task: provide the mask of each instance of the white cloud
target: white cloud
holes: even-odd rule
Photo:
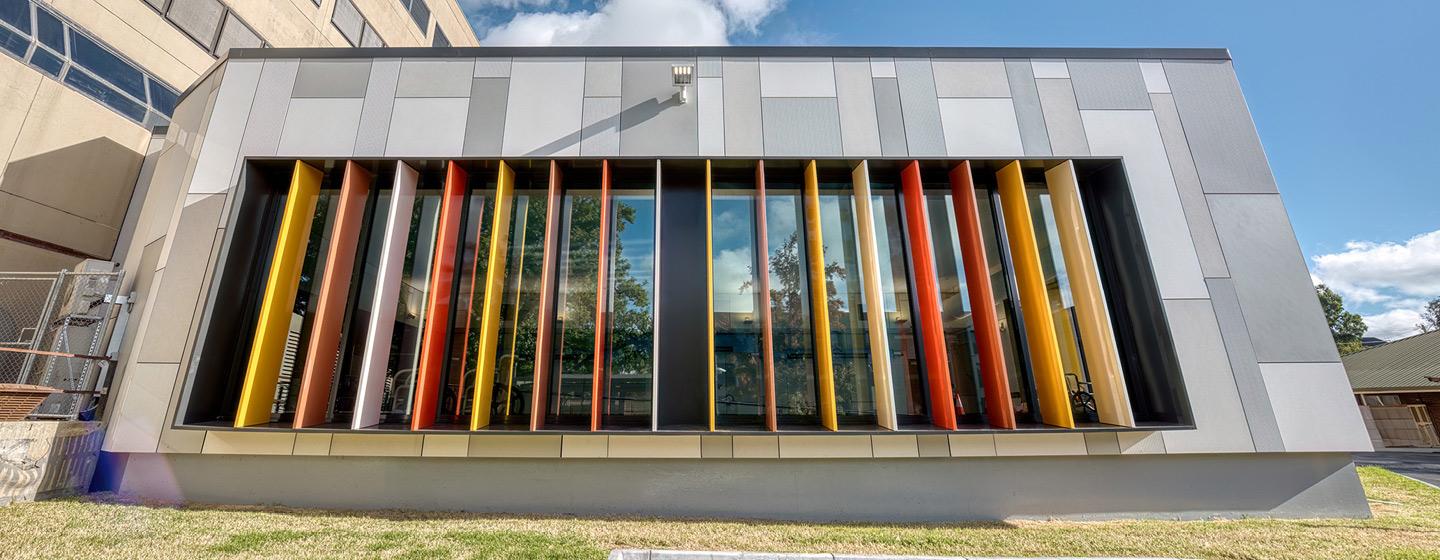
[[[559,1],[557,0],[457,0],[462,10],[495,8],[502,9],[514,9],[544,7],[555,4]]]
[[[1366,335],[1391,340],[1417,333],[1415,325],[1420,322],[1419,311],[1428,299],[1440,296],[1440,230],[1418,235],[1400,243],[1357,241],[1348,242],[1343,251],[1312,257],[1312,280],[1329,286],[1343,296],[1348,307],[1374,309],[1372,313],[1362,313],[1369,330]]]
[[[764,19],[783,7],[784,0],[605,0],[593,11],[558,12],[518,12],[510,21],[490,28],[482,33],[481,45],[545,46],[550,45],[604,45],[608,46],[647,45],[724,45],[729,43],[729,34],[734,31],[753,32]],[[467,5],[522,8],[528,5],[549,5],[548,0],[465,0]]]

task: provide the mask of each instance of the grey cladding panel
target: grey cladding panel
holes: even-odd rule
[[[371,66],[371,60],[301,60],[292,94],[296,98],[358,98],[364,96],[369,78]]]
[[[1068,68],[1072,80],[1078,106],[1080,110],[1101,109],[1150,109],[1150,100],[1138,62],[1134,60],[1103,60],[1073,59],[1068,61]]]
[[[731,156],[762,156],[764,148],[760,101],[759,67],[756,59],[723,59],[723,78],[725,153]]]
[[[698,154],[698,124],[697,105],[693,103],[681,104],[676,96],[677,90],[671,83],[671,64],[694,64],[694,59],[636,59],[628,58],[623,61],[622,76],[622,97],[620,123],[621,155],[632,156],[693,156]]]
[[[401,98],[396,100],[392,113],[385,155],[399,157],[447,157],[460,155],[463,148],[468,108],[468,98]]]
[[[362,109],[363,100],[358,98],[304,98],[292,100],[280,140],[278,153],[286,156],[349,157],[353,155]]]
[[[620,137],[619,132],[620,109],[621,101],[619,97],[599,97],[584,99],[583,116],[584,127],[582,133],[580,151],[580,156],[619,156]]]
[[[504,130],[509,84],[509,78],[476,78],[472,80],[462,155],[471,156],[497,156],[501,154]]]
[[[1252,437],[1258,452],[1283,452],[1284,447],[1273,407],[1268,394],[1232,280],[1225,278],[1212,278],[1206,280],[1222,337]]]
[[[506,155],[575,155],[579,153],[584,81],[584,60],[576,58],[556,58],[552,59],[528,59],[516,61],[512,64],[502,153]]]
[[[899,88],[895,78],[873,78],[873,87],[882,154],[887,157],[902,157],[909,154],[905,133],[905,124],[902,112]]]
[[[845,156],[873,156],[882,154],[869,59],[857,59],[838,59],[834,61],[843,150]]]
[[[621,58],[587,58],[585,68],[585,78],[584,95],[588,97],[619,97],[621,93]]]
[[[1022,140],[1025,155],[1051,155],[1051,150],[1039,94],[1036,86],[1031,63],[1028,59],[1007,59],[1004,63]]]
[[[378,59],[373,62],[359,124],[355,148],[355,155],[361,157],[376,157],[384,154],[391,116],[401,63],[400,59]]]
[[[506,78],[510,77],[511,66],[512,62],[510,58],[481,58],[475,60],[474,67],[473,77],[480,78]]]
[[[299,60],[265,60],[250,112],[240,150],[241,155],[275,155],[299,66]]]
[[[1081,117],[1077,108],[1070,79],[1036,79],[1036,84],[1052,154],[1060,156],[1079,156],[1090,155],[1090,150]]]
[[[1206,277],[1224,277],[1229,275],[1205,198],[1173,100],[1169,94],[1152,94],[1155,115],[1176,182],[1202,270]]]
[[[939,97],[1008,97],[1012,95],[1005,62],[1001,60],[961,59],[932,59],[932,65],[936,92]]]
[[[1208,200],[1219,238],[1259,362],[1333,362],[1338,360],[1338,355],[1313,288],[1310,276],[1279,195],[1208,195]]]
[[[792,156],[821,157],[842,155],[838,107],[835,98],[763,98],[763,115],[765,127],[765,156]]]
[[[1175,100],[1204,190],[1208,193],[1274,193],[1278,191],[1259,138],[1230,63],[1226,61],[1180,61],[1166,60],[1164,64],[1164,71]]]
[[[895,63],[906,139],[910,156],[925,157],[942,157],[946,155],[946,147],[930,59],[897,59]]]
[[[722,59],[715,57],[702,57],[697,60],[697,77],[723,77],[723,64]]]
[[[138,358],[140,362],[179,363],[198,304],[208,260],[212,253],[226,197],[217,195],[208,197],[181,209],[174,238],[169,240],[170,245],[167,260],[159,265],[165,270],[155,293],[165,295],[156,299],[146,319],[149,332],[140,349]]]
[[[469,95],[470,83],[474,70],[474,59],[443,60],[405,59],[402,64],[396,97],[400,98],[413,97],[465,97]]]

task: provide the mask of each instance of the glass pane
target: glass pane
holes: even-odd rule
[[[365,24],[365,20],[351,0],[337,0],[332,13],[332,23],[353,46],[359,44]]]
[[[231,48],[258,48],[264,46],[264,42],[256,33],[232,14],[227,15],[215,47],[214,52],[217,56],[226,54]]]
[[[47,10],[37,6],[36,13],[37,24],[36,37],[41,43],[46,45],[58,53],[65,53],[64,24],[54,15]]]
[[[908,253],[903,234],[902,209],[896,190],[891,185],[873,185],[871,201],[874,222],[881,286],[884,321],[890,354],[889,358],[898,420],[902,424],[927,424],[928,397],[920,360],[916,330],[916,316],[910,291],[907,258]]]
[[[593,380],[596,325],[596,296],[598,287],[599,235],[601,224],[601,202],[598,190],[577,190],[566,193],[562,205],[557,314],[553,328],[555,346],[548,391],[547,425],[589,425],[591,391]]]
[[[378,274],[378,269],[383,252],[385,221],[392,199],[391,190],[373,190],[368,198],[357,248],[355,268],[352,274],[350,294],[341,341],[341,356],[332,389],[330,412],[326,421],[340,423],[349,422],[353,415],[362,367]],[[385,179],[377,179],[376,185],[388,183]]]
[[[385,43],[379,36],[372,27],[367,24],[364,27],[361,40],[359,46],[364,47],[384,47]]]
[[[757,426],[763,424],[765,413],[765,393],[761,323],[756,257],[757,238],[755,200],[753,192],[742,190],[721,190],[717,187],[712,198],[712,233],[715,369],[716,426]]]
[[[604,421],[607,426],[650,426],[654,342],[653,325],[655,210],[653,192],[615,193],[612,201],[613,213],[610,219],[611,237],[608,303],[607,348],[603,402]]]
[[[423,31],[428,30],[430,14],[428,7],[423,0],[406,0],[409,5],[409,13],[419,28]]]
[[[442,30],[437,27],[434,37],[432,41],[432,46],[437,47],[449,47],[451,45]]]
[[[14,28],[27,35],[31,33],[30,2],[23,0],[7,0],[0,3],[0,20],[14,27]]]
[[[998,204],[992,202],[992,192],[977,191],[977,209],[982,237],[991,271],[991,284],[1006,367],[1013,408],[1018,423],[1038,423],[1038,411],[1034,406],[1034,397],[1029,375],[1028,361],[1022,359],[1021,339],[1023,330],[1018,318],[1018,309],[1012,297],[1008,253],[1004,252],[1006,247],[997,212]]]
[[[109,86],[92,77],[87,73],[73,67],[66,75],[65,82],[81,92],[86,94],[126,116],[138,122],[144,119],[146,112],[145,106],[132,100]]]
[[[790,187],[768,190],[766,197],[767,255],[771,296],[770,309],[771,313],[777,408],[781,425],[815,426],[819,424],[815,354],[812,335],[806,253],[803,232],[803,208],[799,191]]]
[[[177,27],[208,49],[214,40],[225,11],[224,5],[218,0],[172,0],[166,15]]]
[[[856,223],[853,195],[848,184],[821,184],[820,213],[826,285],[829,293],[828,305],[835,384],[837,415],[841,423],[873,423],[875,411],[872,368],[870,362],[867,324],[864,317],[862,277],[858,249],[858,227]]]
[[[44,48],[37,47],[33,52],[31,58],[31,64],[54,77],[58,77],[64,65],[64,61],[59,57]]]
[[[449,363],[437,413],[437,422],[467,422],[472,410],[475,372],[479,356],[475,351],[479,341],[488,267],[489,244],[493,220],[493,180],[482,190],[473,191],[467,196],[464,223],[460,241],[458,266],[459,272],[456,287],[456,304],[453,309]]]
[[[286,359],[282,361],[274,397],[274,406],[271,417],[271,422],[287,422],[293,419],[298,399],[310,336],[313,332],[313,322],[318,306],[318,292],[329,248],[335,213],[339,197],[339,173],[333,173],[317,197],[315,210],[311,218],[310,230],[303,262],[299,271],[300,277],[286,342]]]
[[[443,195],[436,181],[429,181],[431,187],[422,176],[422,188],[418,189],[411,215],[396,311],[381,407],[381,423],[398,423],[409,422],[413,403],[417,370],[422,338],[437,224]]]
[[[546,195],[544,190],[523,190],[515,195],[509,228],[503,298],[500,310],[501,324],[496,351],[496,370],[491,404],[492,426],[511,425],[528,427],[534,386],[535,344],[538,335],[539,301],[542,284]]]
[[[1072,395],[1088,395],[1092,393],[1080,343],[1075,313],[1074,302],[1062,253],[1050,195],[1044,186],[1032,186],[1027,189],[1045,283],[1057,340],[1060,348],[1061,361],[1068,393]],[[1092,398],[1074,409],[1075,420],[1082,422],[1099,421]]]
[[[949,364],[949,374],[956,403],[957,420],[961,423],[983,423],[984,405],[980,375],[979,358],[969,296],[955,216],[954,201],[950,193],[936,190],[926,194],[926,209],[928,216],[942,310],[942,321]]]
[[[139,100],[145,98],[143,74],[132,65],[99,45],[83,34],[71,32],[72,50],[72,60],[115,86]],[[143,115],[143,111],[140,116],[135,118],[139,120]]]
[[[0,25],[0,48],[13,54],[17,57],[23,58],[29,48],[31,42],[29,38],[23,35],[18,34],[6,27]]]
[[[159,112],[167,117],[173,115],[174,109],[178,99],[178,94],[169,88],[159,83],[152,78],[147,81],[149,86],[150,94],[150,105]]]

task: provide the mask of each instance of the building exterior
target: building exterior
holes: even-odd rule
[[[1440,447],[1440,439],[1433,420],[1440,417],[1440,331],[1431,331],[1391,342],[1342,357],[1349,380],[1372,440],[1376,447]]]
[[[295,0],[275,1],[215,0],[7,0],[0,3],[0,135],[0,245],[0,271],[54,271],[68,268],[86,258],[123,261],[144,192],[136,193],[136,185],[148,185],[154,161],[147,162],[164,144],[150,127],[166,125],[172,119],[178,97],[231,48],[474,45],[478,43],[454,0]]]
[[[1371,449],[1226,51],[1217,49],[708,48],[237,49],[180,98],[130,244],[139,297],[109,415],[105,477],[117,489],[155,498],[340,507],[887,520],[1053,517],[1369,514],[1348,453]]]

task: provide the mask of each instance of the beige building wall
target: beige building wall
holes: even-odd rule
[[[85,258],[123,260],[128,247],[116,247],[123,239],[127,212],[139,212],[139,199],[132,209],[132,196],[151,143],[151,133],[142,126],[6,53],[0,55],[0,270],[50,271],[69,267]],[[42,0],[42,4],[178,92],[184,92],[218,60],[144,0]],[[335,0],[220,0],[273,47],[349,47],[349,43],[332,22]],[[454,47],[479,44],[455,0],[425,0],[432,12],[425,30],[419,28],[399,0],[352,0],[358,10],[387,46],[430,46],[438,29]]]

